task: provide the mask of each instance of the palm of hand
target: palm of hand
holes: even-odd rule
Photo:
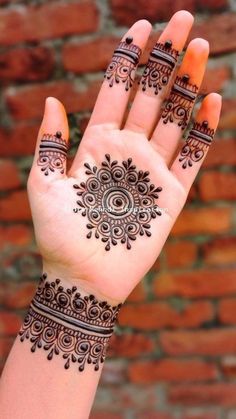
[[[65,277],[76,280],[89,281],[90,285],[103,295],[112,297],[118,301],[125,299],[140,279],[149,269],[160,252],[174,222],[184,203],[186,196],[183,188],[176,178],[169,170],[165,162],[145,136],[126,130],[113,130],[101,125],[88,128],[83,139],[77,156],[76,171],[71,170],[68,177],[54,181],[42,190],[31,194],[31,201],[37,242],[46,267],[48,263],[58,271],[65,273]],[[112,161],[117,160],[119,165],[130,157],[137,170],[149,171],[150,183],[162,188],[158,199],[154,199],[155,203],[163,210],[161,215],[150,221],[151,237],[137,235],[135,241],[130,241],[132,249],[127,251],[127,245],[118,240],[117,245],[111,245],[111,251],[105,250],[105,243],[95,237],[87,238],[89,231],[87,227],[88,221],[87,217],[82,217],[80,212],[76,213],[72,210],[78,208],[77,202],[78,198],[77,191],[72,185],[85,183],[89,176],[85,174],[84,162],[89,163],[91,167],[97,166],[99,170],[106,154],[110,154]],[[127,217],[121,217],[122,226],[125,230],[127,226]],[[119,198],[121,189],[116,181],[116,193]],[[98,193],[94,193],[95,198]]]

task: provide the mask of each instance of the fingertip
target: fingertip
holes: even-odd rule
[[[150,30],[150,32],[152,28],[152,24],[146,19],[141,19],[137,21],[136,21],[131,28],[133,28],[137,29],[138,27],[144,29]]]
[[[133,43],[137,45],[142,49],[143,49],[147,41],[149,36],[152,29],[152,25],[149,21],[145,19],[141,19],[141,20],[136,21],[130,28],[122,38],[122,42],[123,40],[124,42],[127,37],[132,37],[133,39]]]
[[[187,50],[198,54],[199,55],[207,57],[209,54],[209,42],[206,40],[202,38],[194,38],[189,44]]]
[[[45,101],[45,105],[43,118],[42,123],[40,129],[39,136],[46,132],[53,133],[57,131],[61,131],[64,139],[68,140],[69,134],[69,130],[67,116],[66,111],[62,103],[57,99],[53,97],[47,97]]]
[[[185,10],[179,10],[181,11],[177,11],[173,16],[172,15],[171,22],[172,20],[179,23],[183,23],[187,24],[188,23],[191,27],[194,21],[194,16],[189,12]]]
[[[216,129],[217,126],[219,121],[222,103],[222,96],[217,93],[210,93],[204,98],[197,116],[197,120],[200,122],[204,121],[202,120],[207,120],[209,124],[212,128]]]

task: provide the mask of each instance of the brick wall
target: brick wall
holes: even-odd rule
[[[235,209],[236,187],[236,140],[234,131],[236,127],[236,6],[234,0],[129,0],[35,1],[0,0],[0,77],[2,81],[0,105],[1,122],[0,133],[0,243],[1,255],[0,308],[0,358],[3,365],[34,291],[41,268],[41,262],[34,243],[32,227],[25,186],[35,144],[35,138],[39,125],[46,96],[53,95],[62,100],[71,116],[73,144],[77,142],[86,124],[102,79],[103,73],[114,47],[126,28],[138,18],[148,18],[155,24],[150,46],[154,41],[154,33],[158,33],[174,11],[185,8],[196,15],[196,22],[190,37],[203,36],[211,42],[211,57],[201,93],[214,90],[224,94],[223,112],[217,137],[197,181],[192,189],[188,203],[173,230],[172,234],[161,255],[143,282],[135,289],[121,313],[119,329],[111,344],[110,355],[105,367],[92,416],[93,419],[221,419],[236,419],[236,218]]]

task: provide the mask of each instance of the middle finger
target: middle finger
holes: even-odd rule
[[[173,16],[154,47],[151,53],[140,82],[139,88],[136,94],[124,128],[137,132],[143,133],[148,137],[151,133],[157,121],[160,108],[171,80],[171,78],[176,66],[179,53],[184,47],[193,23],[193,17],[188,11],[178,11]]]

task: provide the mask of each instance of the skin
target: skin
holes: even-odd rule
[[[45,111],[36,146],[36,152],[28,183],[28,189],[37,243],[43,260],[43,269],[52,280],[58,276],[66,286],[76,285],[84,293],[92,293],[99,299],[106,299],[111,305],[123,302],[157,258],[186,200],[188,192],[203,161],[197,162],[193,167],[183,170],[177,156],[183,144],[180,140],[182,132],[176,124],[163,124],[162,120],[158,121],[163,100],[173,82],[173,77],[166,89],[156,97],[152,91],[138,91],[126,121],[123,121],[130,95],[120,83],[110,88],[106,79],[103,83],[93,113],[70,171],[63,174],[56,172],[49,176],[44,176],[37,164],[39,145],[43,133],[62,132],[63,138],[68,139],[68,125],[65,109],[59,101],[53,98],[47,98]],[[151,222],[152,237],[138,237],[129,251],[120,243],[107,252],[100,240],[86,238],[87,231],[87,220],[79,214],[75,214],[72,210],[76,205],[76,193],[72,185],[86,180],[84,161],[92,165],[100,166],[106,153],[111,154],[111,159],[120,162],[131,157],[138,170],[149,170],[152,183],[163,188],[158,200],[158,205],[166,210],[161,216]],[[0,398],[2,419],[18,418],[51,419],[88,418],[101,371],[95,372],[89,367],[80,375],[74,368],[65,372],[59,359],[49,363],[41,350],[31,355],[28,342],[22,345],[17,338],[5,367],[1,384]],[[208,56],[208,43],[202,39],[195,39],[189,45],[182,64],[178,71],[179,76],[188,72],[192,83],[201,84]],[[194,19],[186,10],[175,14],[161,36],[161,42],[171,38],[174,48],[182,50]],[[197,116],[198,121],[208,120],[211,128],[217,128],[221,105],[221,97],[214,93],[206,97]],[[144,49],[151,30],[151,24],[144,19],[135,23],[123,37],[132,36],[135,44]],[[11,400],[10,394],[14,394],[14,405]],[[25,388],[23,395],[20,388]]]

